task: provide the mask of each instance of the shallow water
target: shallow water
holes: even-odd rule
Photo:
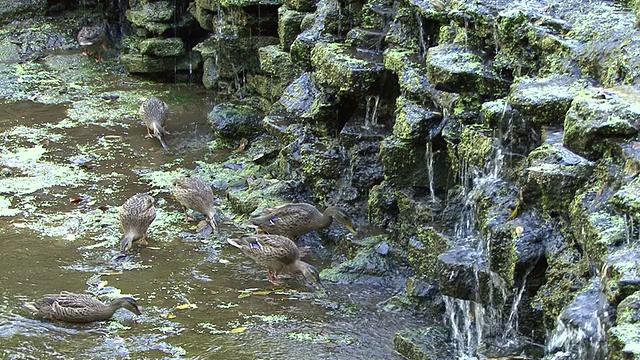
[[[300,281],[288,278],[285,285],[275,287],[266,281],[266,272],[225,244],[237,229],[227,222],[214,234],[199,233],[194,223],[185,223],[180,208],[163,186],[151,186],[172,178],[157,180],[158,170],[172,174],[181,169],[194,169],[197,161],[214,161],[226,155],[211,153],[206,146],[212,137],[205,121],[214,101],[196,87],[169,86],[171,89],[151,88],[171,106],[169,153],[164,153],[156,140],[143,138],[146,132],[132,107],[121,98],[93,99],[93,106],[123,107],[122,116],[114,117],[99,114],[87,121],[74,121],[74,111],[83,111],[77,102],[71,105],[44,105],[27,102],[3,104],[0,109],[0,166],[11,170],[11,175],[0,177],[0,226],[2,265],[0,276],[0,346],[2,357],[11,359],[74,358],[111,359],[117,358],[264,359],[295,357],[301,359],[399,359],[393,348],[393,335],[400,330],[420,325],[421,320],[381,311],[376,304],[393,294],[392,289],[328,284],[326,294],[313,292]],[[94,292],[131,294],[139,301],[143,315],[136,317],[122,309],[115,314],[115,321],[82,325],[71,325],[33,320],[21,307],[25,301],[62,290],[82,292],[88,289]],[[150,246],[126,258],[118,257],[116,246],[120,234],[116,208],[136,192],[150,192],[155,198],[159,216],[150,229]],[[311,256],[308,261],[321,267],[330,265]],[[123,95],[128,90],[114,87],[113,93]],[[156,178],[149,182],[152,172]]]

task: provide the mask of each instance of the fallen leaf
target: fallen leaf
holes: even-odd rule
[[[256,291],[251,293],[251,295],[260,296],[268,295],[272,293],[272,291],[268,290],[264,290],[262,291]]]
[[[241,333],[245,331],[246,329],[247,331],[247,327],[237,327],[239,328],[235,328],[230,331],[232,333]]]
[[[70,199],[70,202],[76,204],[82,201],[82,198],[80,197],[75,197]]]
[[[515,231],[518,237],[521,236],[524,232],[524,228],[521,226],[517,226],[515,229]]]
[[[104,205],[100,206],[99,209],[103,211],[107,211],[109,208],[108,206]]]
[[[238,298],[245,298],[251,296],[252,293],[250,292],[242,292],[242,294],[241,292],[239,296],[238,294]]]
[[[13,226],[17,228],[27,228],[26,224],[22,223],[13,223]]]
[[[168,313],[164,315],[165,318],[170,319],[176,318],[176,315],[172,313]]]
[[[88,202],[87,205],[90,206],[94,205],[97,201],[95,200]]]
[[[108,281],[104,280],[97,284],[98,289],[104,288],[108,283]]]
[[[178,310],[191,309],[195,309],[199,307],[195,304],[191,303],[183,303],[185,304],[178,305],[174,308]]]

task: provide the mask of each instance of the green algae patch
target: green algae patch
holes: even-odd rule
[[[17,215],[21,213],[22,213],[22,211],[18,209],[12,209],[11,207],[11,203],[10,199],[5,198],[7,197],[0,196],[0,217],[8,217]]]
[[[8,193],[16,195],[21,195],[30,194],[39,190],[56,186],[78,186],[84,183],[89,177],[87,173],[79,169],[42,160],[42,158],[47,151],[44,147],[38,145],[30,148],[19,148],[12,152],[8,152],[4,149],[0,155],[0,164],[8,167],[21,169],[22,176],[17,176],[0,179],[0,188],[3,193]]]

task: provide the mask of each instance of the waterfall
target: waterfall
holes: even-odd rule
[[[366,107],[365,112],[364,127],[366,128],[378,125],[377,118],[377,114],[379,103],[380,97],[378,96],[370,95],[366,97]]]
[[[434,156],[432,147],[432,143],[429,141],[426,145],[425,157],[429,184],[430,197],[432,202],[435,202],[436,200],[434,188],[434,181],[433,160]]]

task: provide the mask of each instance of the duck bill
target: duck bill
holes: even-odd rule
[[[357,235],[357,231],[353,228],[353,226],[349,224],[345,224],[345,226],[353,235]]]

